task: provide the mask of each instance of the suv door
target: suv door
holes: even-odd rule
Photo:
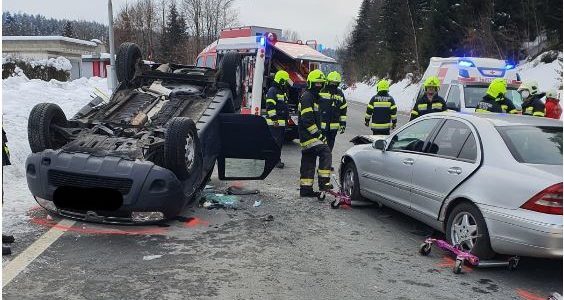
[[[363,189],[400,210],[408,210],[410,206],[410,193],[412,170],[424,149],[426,143],[437,125],[441,119],[423,119],[425,120],[416,121],[387,139],[388,144],[386,151],[378,150],[374,149],[370,156],[368,161],[360,168],[365,171],[360,175],[365,177]]]
[[[452,119],[447,119],[429,144],[426,150],[426,155],[421,155],[413,168],[411,199],[411,206],[414,211],[423,215],[422,217],[436,220],[443,202],[450,192],[479,167],[481,154],[476,132],[467,123]]]

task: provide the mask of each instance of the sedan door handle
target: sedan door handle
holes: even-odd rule
[[[404,160],[403,159],[403,164],[408,165],[413,165],[415,161],[414,160],[414,159],[409,158]]]
[[[462,169],[458,167],[452,167],[448,169],[448,173],[451,174],[456,175],[460,175],[462,173]]]

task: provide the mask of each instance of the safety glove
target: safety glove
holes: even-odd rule
[[[340,134],[343,134],[345,131],[346,127],[344,126],[340,126],[339,131]]]

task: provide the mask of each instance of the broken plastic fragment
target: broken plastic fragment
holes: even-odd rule
[[[152,260],[162,257],[162,255],[146,255],[148,256],[143,256],[143,260],[146,261]]]
[[[253,206],[255,207],[259,207],[262,203],[261,201],[257,200],[255,201]]]

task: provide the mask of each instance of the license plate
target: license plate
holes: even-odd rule
[[[298,125],[298,116],[292,116],[290,117],[294,124]]]

